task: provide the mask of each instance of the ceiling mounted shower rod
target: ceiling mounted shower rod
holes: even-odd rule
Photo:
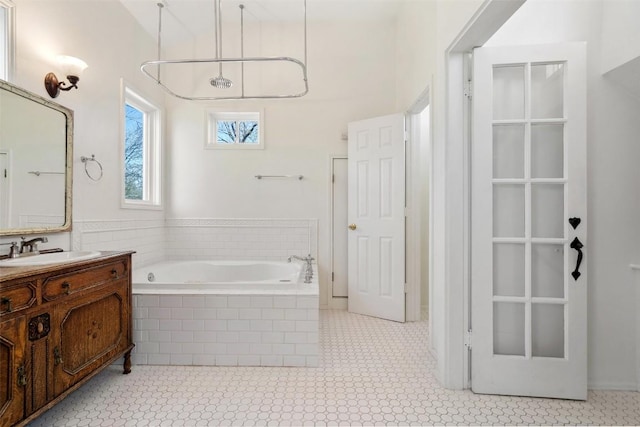
[[[220,24],[221,20],[219,6],[219,0],[213,0],[216,4],[215,12],[216,28],[216,58],[202,59],[181,59],[165,60],[161,59],[162,33],[162,10],[164,6],[161,2],[157,4],[159,10],[158,17],[159,21],[158,28],[158,59],[143,62],[140,68],[143,73],[157,83],[165,92],[179,99],[202,101],[225,100],[277,99],[298,98],[305,96],[309,91],[307,72],[307,0],[302,0],[304,7],[304,62],[292,57],[286,56],[260,57],[244,57],[244,5],[240,4],[241,16],[241,58],[221,58],[221,46],[217,43],[221,43],[221,33],[219,38],[217,31],[221,31]],[[241,95],[217,96],[189,96],[180,94],[171,89],[162,81],[160,71],[162,65],[183,64],[199,64],[202,63],[219,64],[219,76],[211,79],[210,84],[215,87],[225,89],[231,87],[232,82],[222,76],[222,63],[239,63],[241,67]],[[250,63],[259,63],[261,62],[287,62],[292,63],[300,67],[304,90],[297,93],[250,95],[246,95],[244,88],[244,65]],[[154,76],[148,68],[156,66],[156,76]]]

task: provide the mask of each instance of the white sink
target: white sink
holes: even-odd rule
[[[101,252],[97,251],[71,251],[67,252],[59,252],[43,254],[0,260],[0,267],[14,267],[35,266],[52,264],[84,260],[100,256]]]

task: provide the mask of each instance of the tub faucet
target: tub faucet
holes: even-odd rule
[[[48,241],[47,237],[39,237],[26,241],[23,237],[20,246],[20,253],[22,254],[27,253],[34,254],[34,255],[39,253],[38,247],[38,243],[47,243]]]
[[[293,255],[288,258],[288,262],[292,262],[292,259],[297,259],[301,261],[305,262],[305,278],[304,282],[307,283],[311,283],[311,280],[313,276],[313,272],[312,261],[315,260],[311,255],[310,253],[307,257],[301,257],[294,255]]]

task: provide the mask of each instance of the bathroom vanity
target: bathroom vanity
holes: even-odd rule
[[[131,371],[130,353],[134,346],[132,339],[131,280],[131,252],[102,252],[94,258],[48,265],[0,268],[0,427],[25,424],[56,404],[114,361],[124,356],[124,374]]]

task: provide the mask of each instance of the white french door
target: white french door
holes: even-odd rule
[[[348,311],[401,322],[405,321],[405,153],[404,149],[405,117],[401,113],[350,123],[348,129],[348,220],[349,224],[348,247]]]
[[[585,45],[580,43],[557,45],[478,48],[473,51],[474,73],[472,159],[472,314],[472,388],[474,392],[483,393],[582,399],[587,398],[587,281],[585,252],[588,248],[586,212],[586,88]]]

